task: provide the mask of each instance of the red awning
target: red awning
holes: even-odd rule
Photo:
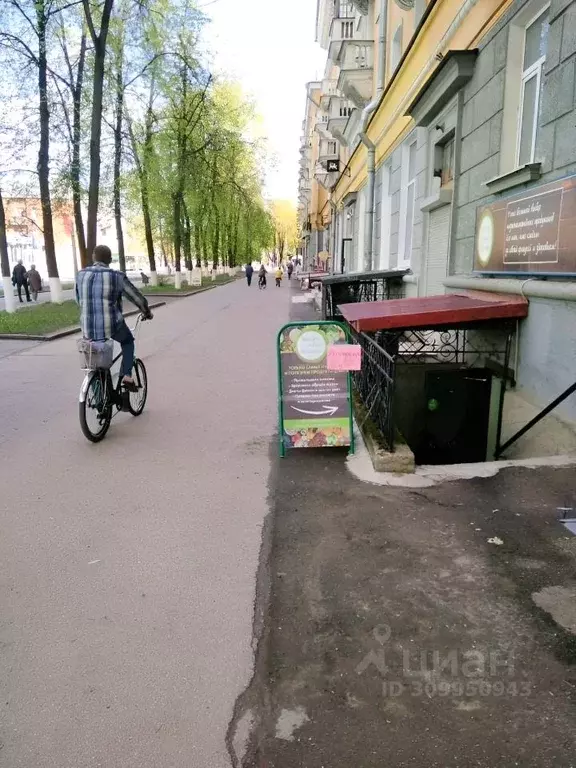
[[[419,298],[410,298],[373,302],[355,303],[340,305],[339,308],[347,322],[357,331],[375,332],[381,330],[450,327],[500,319],[523,318],[528,315],[528,301],[521,296],[474,291],[462,291],[456,294],[438,295]]]

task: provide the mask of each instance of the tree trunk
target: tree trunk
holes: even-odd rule
[[[81,170],[81,162],[80,158],[81,146],[81,109],[87,39],[84,31],[81,40],[76,82],[73,91],[73,136],[71,178],[73,205],[76,236],[80,253],[80,262],[82,267],[87,267],[91,260],[87,254],[85,233],[82,215],[81,188],[80,178]]]
[[[114,213],[116,229],[119,263],[119,268],[121,272],[126,272],[126,264],[124,238],[122,222],[121,201],[121,181],[122,147],[123,110],[124,98],[123,71],[123,59],[122,50],[120,50],[117,63],[116,82],[116,117],[114,133]]]
[[[36,4],[37,29],[39,46],[38,65],[38,74],[40,125],[40,141],[38,157],[38,173],[42,213],[44,242],[47,268],[50,284],[52,300],[57,302],[61,300],[61,295],[54,237],[51,199],[49,177],[50,145],[50,115],[47,84],[47,63],[46,32],[48,17],[44,0],[39,0]]]
[[[184,251],[185,269],[189,272],[191,272],[193,268],[192,257],[192,252],[191,239],[192,237],[190,220],[185,202],[183,200],[182,205],[184,217]]]
[[[181,272],[182,231],[181,208],[181,202],[180,195],[176,194],[173,198],[173,232],[174,254],[176,287],[180,288]]]
[[[0,188],[0,269],[2,277],[11,277],[6,229],[6,221],[2,193]]]
[[[132,149],[140,184],[141,201],[144,223],[146,244],[150,270],[151,274],[151,281],[153,285],[157,284],[156,271],[157,273],[151,214],[150,211],[148,177],[149,179],[148,165],[152,147],[152,128],[151,107],[149,107],[146,122],[146,132],[142,162],[138,154],[138,148],[129,116],[127,120]]]
[[[90,152],[90,167],[87,228],[87,253],[92,254],[97,243],[97,229],[101,159],[101,135],[103,104],[103,91],[105,72],[105,62],[107,47],[107,40],[110,23],[110,17],[114,0],[104,0],[99,35],[95,32],[89,0],[83,0],[86,18],[91,32],[94,49],[94,62]]]
[[[5,213],[1,189],[0,190],[0,270],[2,278],[2,283],[4,291],[4,296],[5,310],[10,313],[16,311],[14,292],[11,280],[8,246],[6,232],[6,222]]]
[[[200,268],[202,264],[201,261],[201,233],[200,226],[197,222],[194,226],[195,258],[195,264],[197,268]]]

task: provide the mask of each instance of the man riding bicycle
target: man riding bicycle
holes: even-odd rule
[[[94,249],[93,264],[78,273],[76,284],[76,295],[81,311],[81,327],[84,338],[94,341],[101,341],[112,339],[121,345],[122,357],[121,375],[123,387],[129,391],[138,391],[132,375],[135,348],[134,338],[124,319],[122,312],[122,301],[123,295],[139,308],[145,319],[152,319],[153,315],[149,308],[147,300],[129,280],[124,273],[111,269],[112,255],[110,248],[104,245],[99,245]]]

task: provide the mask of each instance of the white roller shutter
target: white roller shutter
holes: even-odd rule
[[[447,275],[448,267],[448,257],[450,230],[450,221],[451,205],[446,205],[431,212],[429,218],[426,269],[426,295],[437,295],[446,293],[443,283]]]

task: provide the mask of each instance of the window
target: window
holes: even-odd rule
[[[352,107],[340,105],[339,111],[340,117],[348,117],[351,115],[352,111]]]
[[[402,168],[402,193],[400,219],[399,256],[399,265],[406,265],[410,263],[412,251],[412,243],[415,207],[416,156],[417,145],[415,141],[408,145],[403,147]]]
[[[440,179],[440,187],[452,187],[454,178],[454,164],[455,134],[453,130],[442,141],[434,144],[434,166],[433,173],[434,177]]]
[[[398,65],[402,56],[403,46],[403,23],[401,22],[398,26],[395,32],[392,43],[391,60],[391,71],[394,72]]]
[[[441,182],[441,187],[449,186],[453,183],[454,177],[454,157],[455,141],[453,137],[443,144],[442,151]]]
[[[335,17],[342,19],[354,18],[354,9],[352,3],[348,0],[336,0],[335,5]]]
[[[337,143],[334,141],[331,141],[327,142],[327,153],[329,156],[336,155],[337,153]]]
[[[526,26],[524,37],[524,49],[521,82],[520,107],[518,133],[517,164],[521,166],[534,161],[537,133],[538,120],[540,108],[542,73],[546,57],[546,51],[549,28],[549,13],[546,9]]]

